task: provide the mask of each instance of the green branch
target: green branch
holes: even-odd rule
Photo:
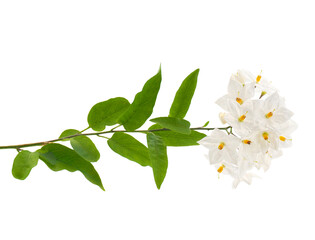
[[[0,149],[15,149],[19,150],[22,148],[24,148],[36,146],[42,146],[46,145],[50,143],[58,142],[63,140],[68,139],[74,138],[80,136],[99,136],[105,134],[113,133],[117,132],[130,133],[145,133],[163,131],[169,131],[171,130],[166,128],[147,130],[136,130],[132,131],[122,130],[114,130],[117,128],[113,128],[112,130],[92,133],[80,133],[61,138],[46,141],[31,143],[14,145],[2,146],[0,146]],[[195,130],[210,131],[215,129],[217,128],[212,128],[200,127],[196,127],[194,128],[190,128],[190,130]],[[217,129],[227,131],[228,134],[232,133],[232,128],[233,127],[229,126],[228,127],[224,127],[218,128]]]

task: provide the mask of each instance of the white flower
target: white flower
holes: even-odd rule
[[[237,160],[238,156],[236,150],[240,143],[240,142],[238,138],[232,135],[228,135],[225,133],[217,129],[214,129],[210,135],[200,140],[198,143],[208,148],[209,150],[209,159],[211,164],[215,164],[224,162],[226,163],[233,164],[237,164]]]
[[[259,152],[255,161],[255,165],[257,169],[263,168],[264,171],[266,171],[269,169],[271,162],[272,159],[279,157],[282,155],[282,151],[280,150],[274,151],[276,150],[270,149],[266,152]]]
[[[277,91],[277,89],[272,86],[270,81],[266,80],[266,78],[261,75],[261,72],[255,79],[255,83],[256,91],[258,94],[259,98],[261,98],[267,94],[268,95],[270,95]]]
[[[242,70],[237,70],[237,73],[236,74],[232,74],[231,78],[229,79],[234,80],[240,82],[242,84],[251,83],[255,82],[255,76],[251,73],[248,71],[241,69]]]
[[[228,112],[225,117],[225,121],[231,125],[236,132],[238,134],[242,137],[248,135],[251,131],[253,128],[254,121],[253,108],[252,102],[248,101],[242,105],[233,102],[229,102],[228,107],[227,105],[228,111]]]
[[[239,149],[239,155],[242,157],[240,158],[248,161],[253,163],[256,160],[257,156],[261,149],[261,147],[258,141],[256,141],[256,136],[254,135],[251,135],[244,137],[241,139],[241,143]]]
[[[229,162],[224,161],[218,164],[215,164],[215,168],[216,168],[219,175],[222,174],[229,175],[233,178],[235,179],[238,178],[239,167],[237,165],[229,163]]]
[[[263,101],[254,101],[256,112],[255,114],[258,120],[259,121],[265,126],[277,128],[282,124],[289,120],[293,115],[293,113],[285,107],[284,103],[284,99],[280,98],[279,94],[276,92],[270,96]]]
[[[275,130],[266,128],[267,129],[257,131],[253,133],[254,137],[254,141],[258,144],[259,144],[260,152],[264,153],[268,152],[269,149],[278,150],[279,148],[279,135]]]
[[[290,147],[292,144],[292,139],[291,134],[297,129],[297,125],[293,120],[289,120],[283,124],[277,129],[278,135],[280,142],[280,146],[283,147]]]
[[[255,92],[255,87],[254,89],[255,83],[253,82],[247,83],[245,84],[231,78],[228,87],[228,94],[225,95],[217,100],[216,102],[219,106],[228,111],[228,106],[229,102],[233,102],[237,103],[241,105],[253,97]]]
[[[233,187],[236,187],[242,181],[250,184],[254,176],[253,169],[262,169],[266,171],[270,168],[271,160],[283,154],[280,148],[290,146],[292,142],[291,134],[295,130],[297,125],[291,119],[293,113],[285,107],[284,99],[280,97],[276,89],[264,78],[260,74],[256,77],[247,71],[242,70],[238,70],[237,74],[231,76],[228,88],[228,94],[218,99],[216,103],[224,109],[227,113],[220,113],[219,117],[223,124],[228,123],[233,128],[233,134],[227,134],[216,129],[210,135],[198,142],[209,149],[209,159],[211,164],[215,164],[218,174],[228,174],[234,178]],[[255,91],[258,92],[255,99]]]
[[[252,178],[257,175],[252,174],[254,173],[248,172],[253,168],[253,164],[250,162],[244,159],[241,159],[239,163],[239,165],[237,177],[234,178],[233,187],[234,188],[236,188],[241,181],[248,183],[246,184],[251,184],[252,180]]]

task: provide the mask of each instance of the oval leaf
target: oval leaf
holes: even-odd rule
[[[61,135],[58,137],[61,138],[67,137],[80,133],[80,131],[73,129],[68,129],[64,131],[63,131]],[[67,141],[71,139],[69,139],[64,139],[61,141]]]
[[[127,110],[130,105],[129,101],[127,99],[120,97],[116,97],[118,98],[113,98],[106,101],[95,104],[91,109],[88,115],[88,123],[91,128],[96,131],[102,131],[104,130],[106,126],[110,126],[115,124],[118,123],[118,120],[123,113]]]
[[[92,140],[86,136],[78,136],[70,139],[70,143],[75,152],[76,152],[82,157],[86,160],[90,162],[95,162],[99,160],[100,156],[100,154]]]
[[[168,146],[188,146],[199,145],[198,141],[205,137],[207,135],[193,130],[192,129],[190,135],[178,133],[173,131],[155,131],[154,134],[160,136],[163,140],[165,145]],[[149,130],[159,129],[164,128],[155,123],[154,125],[149,128]]]
[[[176,93],[175,97],[170,110],[169,117],[184,118],[190,106],[192,98],[194,94],[196,88],[198,75],[199,73],[199,69],[197,69],[194,71],[185,78],[180,87]]]
[[[128,109],[121,117],[118,122],[123,125],[125,129],[129,131],[133,131],[138,128],[142,126],[145,122],[151,115],[156,101],[157,95],[159,91],[161,82],[161,67],[157,74],[147,81],[144,86],[141,92],[137,93],[134,100]]]
[[[127,134],[120,132],[116,132],[107,142],[109,146],[113,151],[122,156],[143,166],[149,166],[151,165],[148,151],[147,147],[133,137]]]
[[[181,133],[184,134],[190,134],[191,132],[190,127],[190,123],[187,121],[183,119],[176,118],[170,117],[158,117],[160,118],[156,118],[149,120],[160,125],[161,127],[169,129],[175,132]]]
[[[153,171],[155,182],[158,189],[160,189],[166,175],[168,164],[167,151],[163,141],[162,138],[152,133],[148,133],[147,136],[147,140],[149,152],[149,154]]]
[[[14,161],[12,169],[12,173],[15,178],[22,180],[26,179],[33,167],[34,167],[37,165],[39,157],[39,154],[36,152],[33,153],[26,150],[22,150],[24,151],[19,152]]]
[[[63,139],[62,141],[66,141],[70,140],[70,143],[73,149],[82,157],[86,160],[90,162],[95,162],[99,160],[100,156],[100,154],[92,140],[86,136],[78,136],[71,138],[67,139]],[[80,133],[80,131],[73,129],[69,129],[67,130],[66,130],[61,134],[59,138],[62,138],[78,134]]]
[[[104,189],[101,180],[98,174],[93,165],[84,159],[77,153],[73,150],[67,147],[60,144],[52,143],[44,146],[36,152],[40,153],[39,157],[50,169],[54,171],[67,170],[71,172],[77,171],[77,170],[81,172],[85,177],[88,180],[92,183],[98,185],[103,191]]]

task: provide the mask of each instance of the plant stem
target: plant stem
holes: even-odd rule
[[[89,129],[91,127],[88,127],[83,130],[79,132],[82,133]]]
[[[73,135],[61,138],[46,141],[31,143],[15,145],[1,146],[0,145],[0,149],[12,149],[21,150],[21,148],[31,147],[36,146],[41,146],[46,145],[50,143],[58,142],[66,139],[70,139],[79,136],[91,136],[95,135],[100,136],[98,135],[113,133],[117,132],[130,133],[144,133],[162,131],[170,131],[170,129],[162,128],[161,129],[143,130],[128,131],[126,130],[113,130],[116,128],[110,129],[112,130],[107,131],[91,133],[80,133]],[[211,128],[201,127],[189,128],[192,130],[203,130],[210,131],[216,129],[228,131],[228,130],[232,130],[232,128],[233,127],[229,126],[227,127],[215,128]]]

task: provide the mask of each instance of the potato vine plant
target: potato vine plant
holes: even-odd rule
[[[291,134],[296,128],[296,124],[291,120],[292,112],[285,107],[283,98],[279,96],[278,91],[260,74],[256,77],[247,71],[241,70],[231,76],[227,93],[216,102],[227,112],[220,113],[220,118],[223,124],[229,124],[225,127],[213,128],[207,127],[209,121],[201,127],[191,127],[190,122],[184,119],[189,108],[196,88],[199,68],[192,72],[184,79],[177,92],[169,111],[169,115],[150,119],[153,125],[147,129],[139,129],[150,118],[159,92],[162,76],[160,67],[159,72],[146,82],[141,91],[137,93],[132,103],[122,97],[117,97],[95,104],[91,109],[87,116],[88,127],[81,131],[73,129],[68,129],[62,132],[58,139],[18,145],[0,146],[0,149],[16,149],[18,153],[13,162],[12,173],[15,178],[22,180],[26,179],[39,160],[43,161],[51,170],[56,171],[67,170],[71,172],[80,171],[87,180],[105,190],[100,177],[92,164],[100,159],[100,154],[89,136],[98,136],[106,139],[109,147],[117,154],[141,165],[151,167],[157,188],[160,189],[167,172],[168,165],[167,146],[183,146],[202,145],[209,149],[208,157],[211,164],[215,165],[219,174],[223,173],[234,177],[233,187],[235,187],[242,181],[250,183],[254,175],[252,169],[268,169],[272,158],[280,155],[281,151],[280,147],[285,147],[290,145],[292,141]],[[147,144],[146,146],[128,133],[139,133],[146,134]],[[40,147],[37,151],[31,152],[24,149],[36,146]],[[66,141],[70,141],[71,148],[61,144]],[[209,136],[198,131],[212,131]],[[110,130],[104,130],[111,125]],[[89,130],[94,132],[85,133]]]

